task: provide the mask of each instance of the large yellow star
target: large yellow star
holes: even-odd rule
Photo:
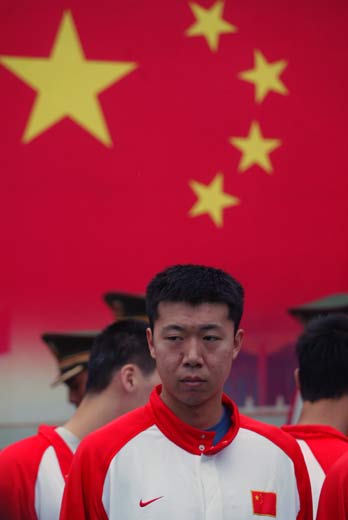
[[[198,199],[194,206],[190,209],[189,214],[192,217],[198,216],[207,212],[217,227],[223,227],[223,209],[232,206],[238,205],[240,202],[238,198],[223,192],[223,174],[218,173],[209,185],[202,184],[193,180],[188,183]]]
[[[190,27],[186,30],[186,35],[190,37],[199,36],[205,37],[208,45],[211,50],[216,52],[218,48],[219,38],[221,34],[232,33],[237,32],[237,27],[223,19],[224,0],[219,0],[209,9],[204,8],[198,4],[194,3],[189,4],[192,11],[197,21]]]
[[[239,77],[244,80],[253,83],[255,86],[255,99],[257,103],[261,103],[266,96],[271,91],[284,95],[288,95],[288,90],[280,78],[280,76],[287,65],[287,60],[282,60],[270,63],[265,58],[261,51],[255,50],[254,53],[254,68],[240,73]]]
[[[0,62],[15,74],[37,91],[36,99],[23,136],[23,142],[27,143],[66,116],[71,118],[107,146],[113,145],[98,98],[99,93],[135,69],[138,64],[131,62],[118,62],[86,60],[71,13],[67,10],[63,16],[50,56],[46,58],[0,56]]]
[[[259,122],[253,121],[250,128],[249,135],[246,137],[230,137],[229,142],[242,152],[242,157],[238,166],[238,170],[242,172],[254,165],[258,165],[268,173],[273,172],[273,167],[268,155],[282,144],[280,139],[274,139],[264,138],[261,132]]]

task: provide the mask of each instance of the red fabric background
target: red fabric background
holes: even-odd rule
[[[0,310],[11,318],[13,325],[31,339],[47,329],[59,330],[101,327],[110,316],[100,299],[103,292],[114,289],[143,293],[150,278],[159,270],[175,262],[198,262],[222,267],[241,280],[246,288],[246,310],[244,324],[248,331],[246,349],[255,350],[261,340],[269,350],[276,349],[300,330],[287,314],[287,307],[333,293],[347,291],[347,119],[348,4],[340,0],[294,0],[291,4],[269,0],[226,0],[224,18],[238,27],[238,33],[221,36],[217,53],[210,51],[203,37],[187,38],[184,31],[195,21],[186,0],[116,1],[92,2],[72,1],[4,0],[0,6],[0,55],[49,56],[65,8],[71,10],[87,60],[137,61],[139,68],[98,96],[115,146],[109,149],[71,120],[64,119],[27,144],[20,142],[36,95],[34,91],[4,67],[0,65],[0,165],[1,177],[0,206],[2,246],[0,277],[1,287]],[[237,171],[241,153],[229,144],[230,136],[246,136],[252,120],[259,121],[264,136],[281,139],[283,145],[269,155],[275,171],[270,176],[255,165],[242,174]],[[192,218],[187,214],[197,199],[188,184],[191,179],[208,185],[217,172],[224,172],[224,191],[240,198],[241,205],[224,210],[224,227],[217,228],[208,215]],[[260,106],[254,102],[254,86],[237,78],[237,74],[253,67],[253,49],[260,49],[268,61],[287,60],[288,65],[281,77],[289,92],[288,96],[270,93]],[[200,0],[201,6],[210,7],[213,2]]]

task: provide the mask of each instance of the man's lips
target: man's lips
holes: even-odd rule
[[[186,385],[191,387],[195,387],[205,383],[205,380],[203,378],[197,377],[185,377],[180,379],[180,382],[185,384]]]

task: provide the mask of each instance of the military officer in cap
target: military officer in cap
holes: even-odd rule
[[[52,383],[52,387],[64,383],[68,388],[68,396],[69,402],[76,406],[79,405],[85,393],[87,378],[87,369],[90,352],[91,347],[98,332],[87,331],[87,332],[55,333],[44,333],[41,338],[48,346],[55,358],[57,362],[59,370],[59,374]]]

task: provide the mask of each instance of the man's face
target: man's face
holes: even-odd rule
[[[77,407],[78,407],[85,394],[88,373],[86,369],[80,373],[65,382],[68,388],[68,394],[69,402]]]
[[[195,306],[181,302],[160,302],[158,309],[158,318],[154,324],[154,331],[147,330],[148,339],[151,355],[156,359],[157,367],[163,386],[161,397],[166,404],[176,413],[184,406],[191,407],[199,407],[207,403],[212,403],[221,406],[221,396],[224,384],[229,375],[232,363],[239,351],[242,343],[243,331],[239,330],[235,335],[234,324],[228,317],[228,305],[217,303],[205,303]]]

